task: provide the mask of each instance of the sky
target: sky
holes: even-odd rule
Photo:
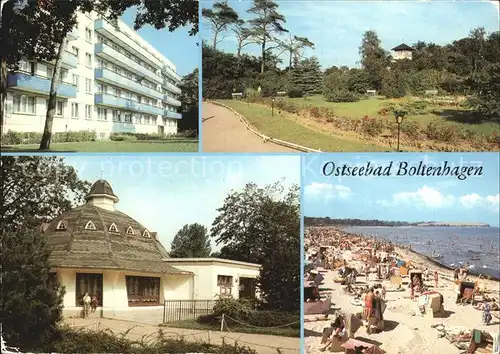
[[[184,76],[192,72],[195,68],[199,67],[200,54],[200,47],[196,45],[199,40],[199,35],[189,36],[188,33],[192,26],[183,27],[179,28],[173,32],[169,32],[168,29],[157,30],[153,27],[147,25],[136,32],[145,40],[161,53],[175,65],[179,75]],[[121,18],[129,27],[133,28],[137,8],[134,7],[127,10]]]
[[[422,154],[412,153],[388,154],[342,154],[306,155],[302,170],[304,188],[302,202],[304,216],[316,217],[374,219],[389,221],[429,221],[487,223],[493,226],[499,226],[499,194],[500,184],[498,179],[500,174],[498,153],[444,153]],[[446,160],[455,165],[483,166],[483,176],[472,176],[460,181],[455,177],[407,177],[395,176],[399,160],[414,163],[421,161],[428,164],[439,164]],[[394,160],[393,177],[343,177],[323,176],[322,169],[325,162],[332,161],[338,165],[362,166],[369,160],[374,166],[387,164],[391,159]]]
[[[65,156],[65,162],[76,168],[79,178],[93,183],[101,177],[109,182],[120,200],[115,206],[117,210],[125,213],[153,232],[158,232],[160,241],[168,250],[175,235],[185,224],[198,223],[204,225],[209,230],[218,213],[216,209],[222,207],[225,197],[233,190],[242,190],[247,183],[252,182],[260,186],[266,186],[284,178],[284,186],[300,183],[300,156],[295,156],[215,155],[209,156],[197,155],[169,156],[159,155],[153,156],[112,154],[114,155],[101,155]],[[213,251],[220,249],[213,242]]]
[[[323,69],[333,66],[342,66],[357,67],[359,59],[358,49],[364,32],[371,29],[376,31],[384,49],[389,50],[403,42],[411,46],[419,40],[443,45],[467,36],[470,30],[482,26],[488,33],[499,30],[498,1],[452,1],[434,0],[414,1],[410,0],[396,1],[334,1],[330,0],[318,1],[307,1],[279,0],[279,10],[285,17],[287,21],[284,26],[291,34],[307,38],[315,44],[315,50],[309,49],[305,52],[305,57],[317,56]],[[252,17],[245,12],[253,3],[248,0],[230,0],[229,2],[242,18],[246,20]],[[219,49],[228,52],[236,52],[236,40],[229,32],[224,41],[217,45]],[[249,45],[244,48],[247,53],[260,56],[259,45]],[[203,38],[212,41],[210,30],[206,23],[201,27]],[[213,0],[202,1],[202,7],[212,7]],[[287,57],[284,53],[281,58],[287,64]]]

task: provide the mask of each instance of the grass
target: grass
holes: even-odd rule
[[[334,110],[337,116],[355,119],[360,119],[367,114],[370,117],[381,117],[378,113],[382,105],[395,100],[386,99],[379,97],[374,97],[354,102],[327,102],[323,96],[319,95],[305,98],[291,98],[285,97],[284,100],[298,104],[330,108]],[[416,121],[422,126],[426,126],[432,121],[438,119],[442,119],[461,128],[466,128],[477,134],[490,135],[494,132],[498,132],[500,128],[499,123],[489,122],[482,122],[478,123],[474,118],[478,118],[474,114],[466,110],[457,108],[451,109],[445,109],[440,107],[436,107],[435,112],[423,115],[415,115],[406,117],[405,119]]]
[[[241,326],[231,325],[229,328],[231,332],[247,333],[254,334],[259,334],[280,336],[293,337],[300,337],[300,330],[291,328],[261,328],[245,327]],[[164,327],[183,328],[189,329],[200,330],[220,331],[220,325],[203,324],[198,322],[194,320],[182,320],[184,321],[179,321],[162,324],[160,326]]]
[[[49,152],[198,152],[198,139],[173,139],[164,141],[104,141],[82,142],[58,143],[52,143]],[[40,144],[23,144],[19,145],[1,146],[1,152],[39,152],[38,148]]]
[[[234,100],[220,100],[219,102],[226,104],[245,116],[248,120],[257,130],[265,135],[269,136],[322,151],[348,151],[352,152],[363,151],[388,151],[389,147],[366,142],[362,141],[355,137],[347,136],[338,136],[326,131],[319,131],[294,121],[292,117],[284,112],[278,113],[277,109],[274,110],[274,117],[271,116],[271,108],[262,105],[254,104],[249,105],[245,102]]]

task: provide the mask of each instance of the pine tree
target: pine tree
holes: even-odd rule
[[[319,62],[315,56],[310,58],[304,59],[301,63],[303,79],[302,78],[303,86],[303,90],[305,94],[310,95],[320,94],[322,90],[322,80],[323,76]]]
[[[58,335],[57,323],[61,320],[62,316],[64,289],[50,271],[49,254],[43,234],[37,231],[21,228],[16,232],[2,232],[1,236],[2,266],[2,302],[0,316],[2,320],[2,328],[3,336],[8,345],[23,349],[40,350],[51,344]]]

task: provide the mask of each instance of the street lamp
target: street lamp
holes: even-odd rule
[[[404,116],[401,112],[396,111],[394,114],[395,114],[395,119],[398,127],[397,136],[397,151],[400,152],[400,130],[401,124],[403,120]]]
[[[274,107],[275,99],[273,96],[272,101],[272,116],[274,116]]]

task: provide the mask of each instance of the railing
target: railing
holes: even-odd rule
[[[216,302],[215,300],[165,300],[164,305],[163,322],[175,322],[187,320],[195,320],[201,316],[210,314],[213,312],[213,308]]]

